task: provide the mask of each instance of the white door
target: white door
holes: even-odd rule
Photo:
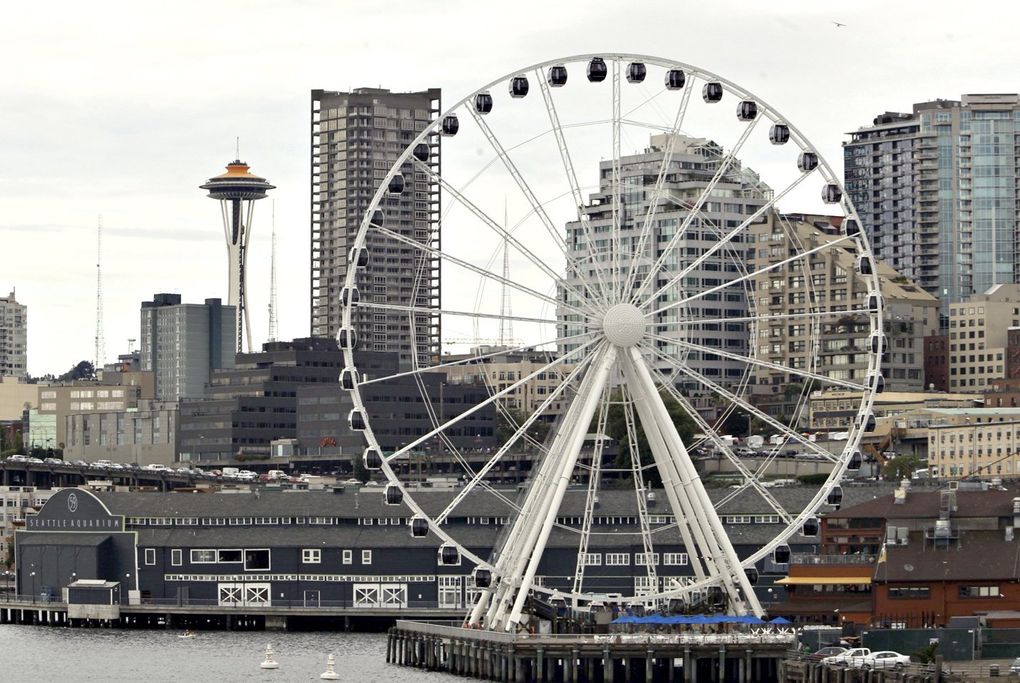
[[[438,584],[438,604],[440,608],[461,608],[461,587],[462,577],[458,576],[439,576],[437,580]]]
[[[271,604],[270,583],[264,583],[260,584],[252,583],[241,584],[244,586],[244,604],[247,606],[268,606]]]
[[[380,584],[380,606],[389,608],[392,607],[406,608],[407,604],[407,591],[406,584]]]
[[[243,593],[242,588],[243,584],[229,583],[218,583],[218,604],[221,606],[235,606],[243,604]]]
[[[379,607],[379,584],[354,584],[354,607]]]

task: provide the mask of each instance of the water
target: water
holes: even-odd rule
[[[344,681],[367,683],[390,681],[425,683],[449,683],[466,679],[441,673],[424,672],[385,664],[386,636],[382,634],[335,632],[301,633],[199,631],[194,639],[177,638],[181,631],[92,629],[0,625],[0,679],[5,683],[37,682],[41,680],[152,683],[168,682],[287,681],[318,681],[331,651],[336,657],[336,670]],[[274,672],[259,669],[267,642],[271,643],[280,668]]]

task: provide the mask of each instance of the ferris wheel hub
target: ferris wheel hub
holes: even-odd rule
[[[613,306],[605,314],[603,318],[603,331],[609,341],[616,346],[626,348],[636,345],[644,336],[646,328],[646,321],[645,314],[635,305],[628,303],[621,303]]]

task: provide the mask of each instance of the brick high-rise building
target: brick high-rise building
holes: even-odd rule
[[[396,94],[385,89],[359,88],[351,92],[311,91],[311,336],[334,338],[340,327],[342,311],[340,296],[347,275],[348,257],[359,227],[377,189],[399,154],[441,113],[440,89]],[[372,233],[367,244],[372,264],[369,270],[372,280],[358,283],[361,301],[438,309],[440,291],[439,258],[379,233]],[[440,319],[438,314],[415,314],[413,339],[407,312],[361,307],[354,322],[360,350],[398,353],[401,365],[409,365],[416,354],[419,365],[427,365],[440,351]],[[405,184],[401,194],[384,197],[380,207],[385,214],[384,228],[437,249],[440,243],[440,185],[430,174],[416,170],[410,161],[401,170]],[[437,174],[440,167],[440,136],[430,136],[428,166]]]

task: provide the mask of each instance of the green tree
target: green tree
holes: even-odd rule
[[[519,409],[508,408],[497,412],[496,436],[500,443],[505,443],[511,439],[518,429],[527,419],[528,415]],[[537,418],[526,430],[527,435],[539,443],[544,443],[550,428],[549,423]],[[517,442],[521,447],[528,445],[521,437]]]
[[[631,446],[628,432],[624,407],[620,402],[619,392],[614,392],[606,422],[606,432],[618,445],[618,452],[616,460],[616,467],[623,468],[631,466]],[[660,395],[683,443],[687,445],[691,443],[695,430],[695,423],[687,414],[681,405],[668,393],[662,392]],[[635,411],[637,447],[642,465],[652,464],[653,460],[646,436]],[[657,470],[653,468],[645,471],[645,480],[651,486],[661,486],[661,479]]]
[[[353,463],[353,477],[362,483],[366,483],[371,479],[371,475],[364,463],[362,454],[359,453],[354,456]]]
[[[898,481],[905,478],[909,479],[914,471],[923,466],[923,461],[914,455],[904,455],[889,459],[885,464],[883,468],[883,473],[886,478],[894,481]]]

